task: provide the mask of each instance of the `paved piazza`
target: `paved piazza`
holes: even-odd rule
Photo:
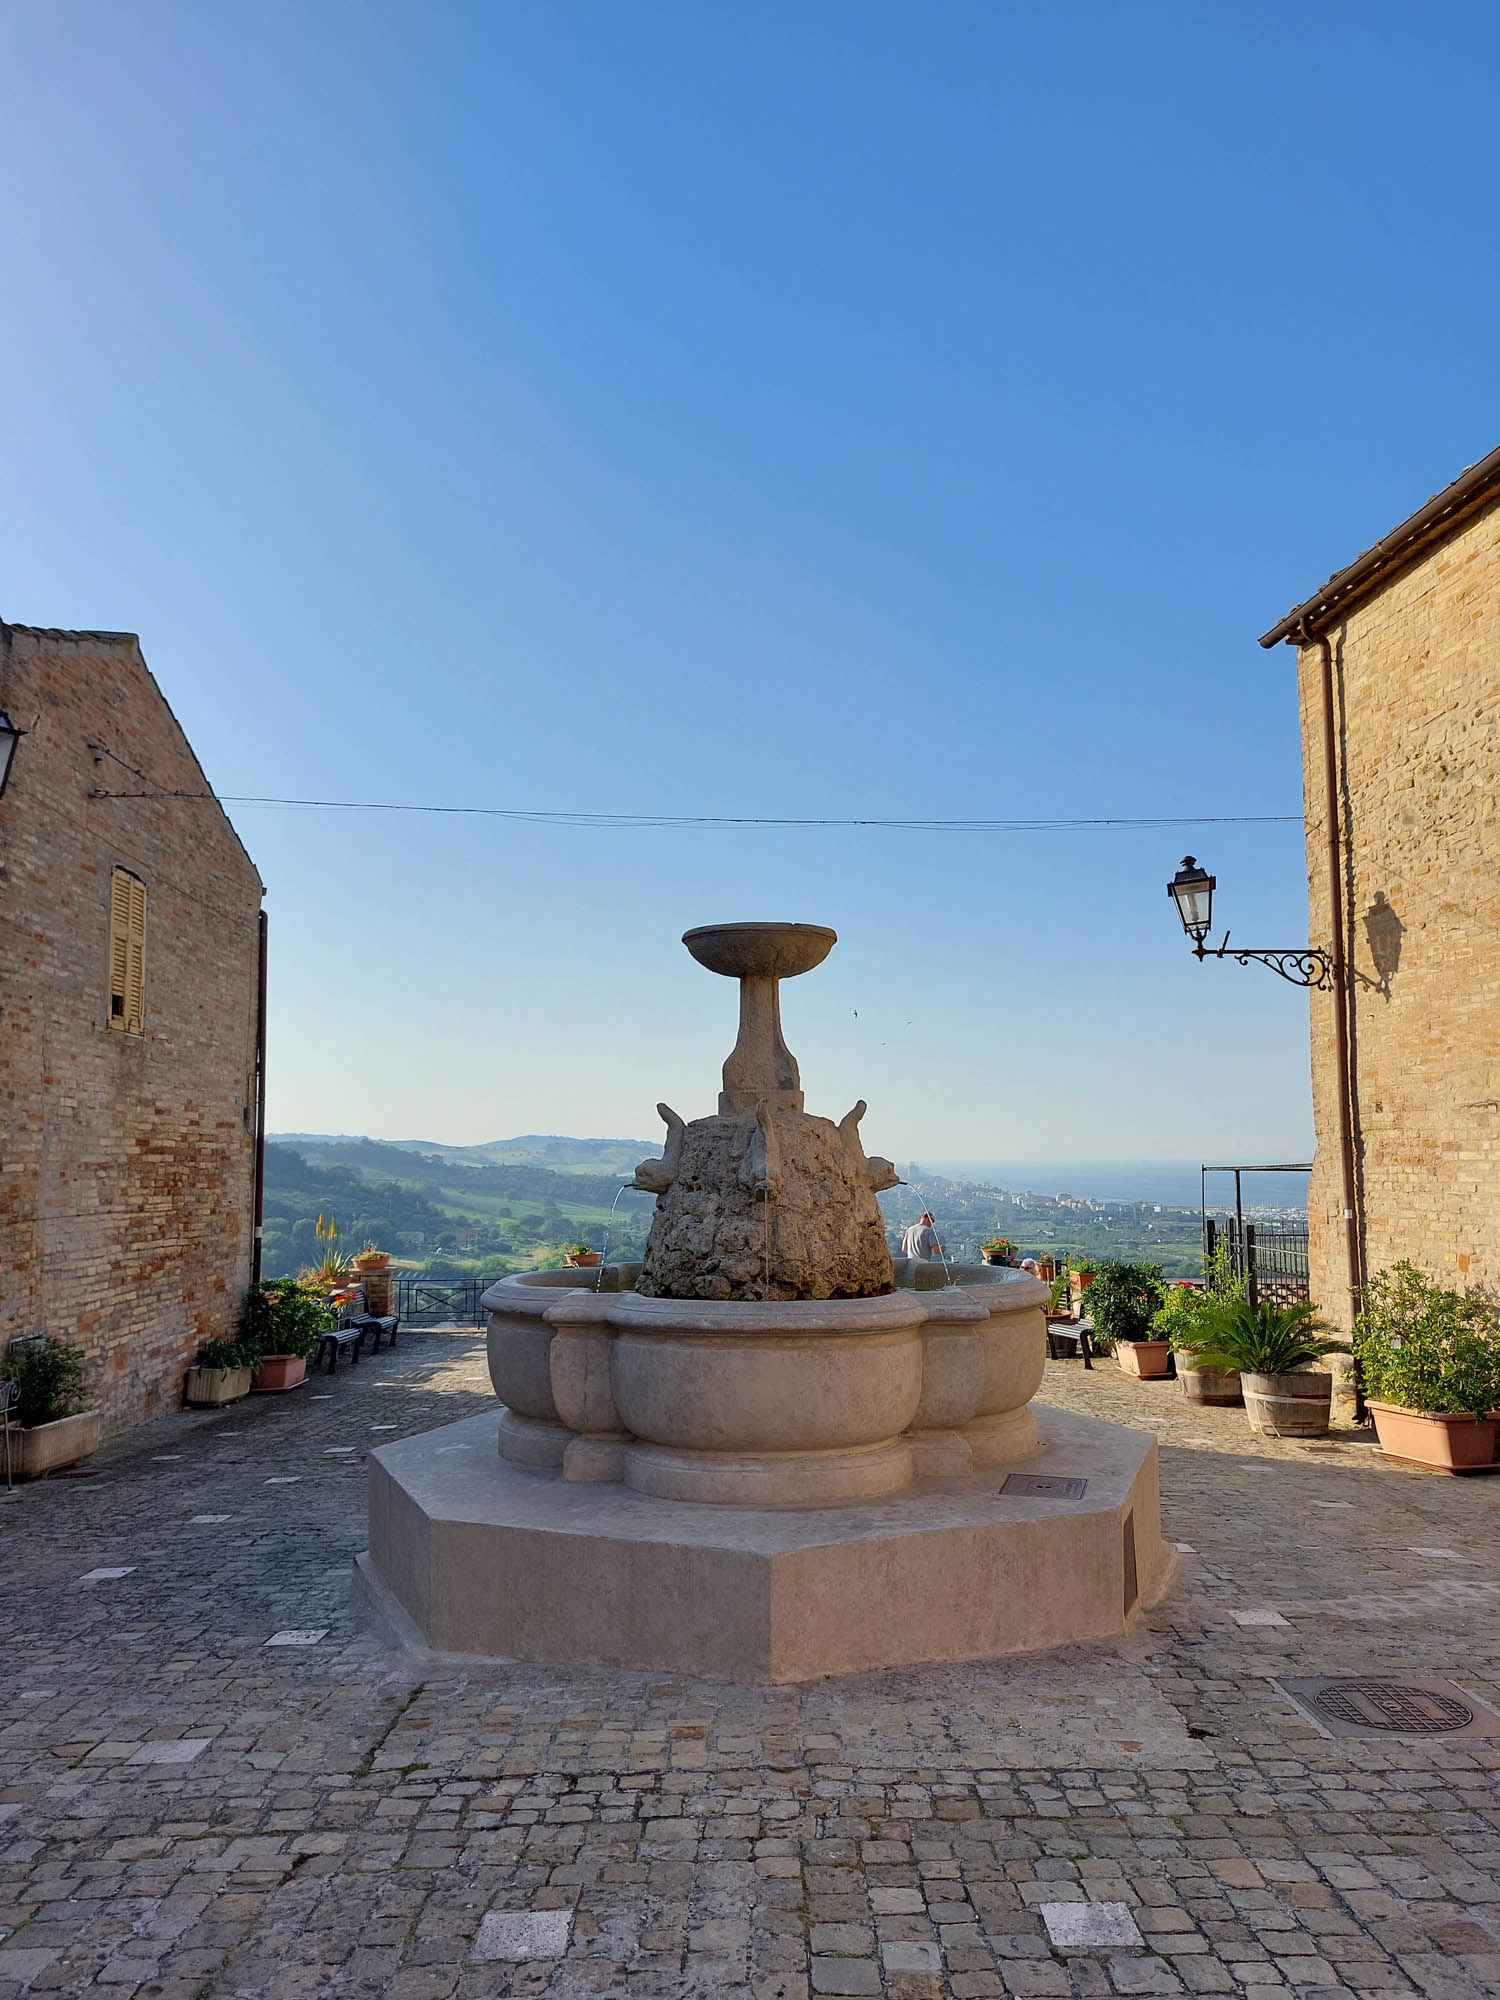
[[[1325,1738],[1272,1683],[1322,1672],[1436,1673],[1500,1705],[1498,1481],[1428,1478],[1387,1465],[1351,1436],[1316,1447],[1252,1439],[1240,1412],[1187,1411],[1176,1388],[1050,1362],[1042,1399],[1158,1431],[1168,1540],[1187,1545],[1174,1585],[1121,1645],[775,1689],[420,1658],[393,1650],[371,1627],[350,1585],[364,1533],[364,1457],[382,1441],[493,1407],[477,1337],[421,1334],[293,1395],[164,1419],[108,1447],[88,1466],[5,1499],[0,1796],[0,2000],[22,1993],[174,1996],[365,1995],[420,2000],[526,1994],[809,2000],[811,1995],[968,1996],[1349,1993],[1459,2000],[1500,1992],[1500,1737]]]

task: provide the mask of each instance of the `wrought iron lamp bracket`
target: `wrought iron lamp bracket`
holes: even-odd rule
[[[1231,959],[1242,966],[1254,961],[1267,966],[1290,984],[1314,990],[1329,990],[1333,984],[1331,954],[1318,947],[1279,949],[1230,947],[1228,930],[1221,944],[1212,949],[1206,947],[1201,936],[1195,940],[1194,951],[1197,958]]]

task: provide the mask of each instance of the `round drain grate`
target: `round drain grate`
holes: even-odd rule
[[[1460,1700],[1430,1690],[1387,1681],[1351,1679],[1327,1685],[1311,1695],[1311,1705],[1332,1721],[1408,1735],[1440,1734],[1465,1728],[1475,1720],[1475,1711]]]

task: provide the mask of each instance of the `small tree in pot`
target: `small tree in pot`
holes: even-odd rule
[[[1152,1319],[1163,1302],[1164,1284],[1160,1267],[1154,1264],[1131,1264],[1118,1260],[1106,1260],[1099,1266],[1088,1294],[1088,1309],[1098,1336],[1113,1347],[1122,1370],[1149,1380],[1168,1374],[1170,1350],[1166,1339],[1153,1336]]]
[[[1348,1345],[1328,1336],[1315,1306],[1305,1301],[1282,1306],[1265,1299],[1253,1308],[1244,1298],[1214,1298],[1204,1307],[1194,1348],[1199,1368],[1239,1371],[1250,1428],[1267,1435],[1303,1437],[1324,1435],[1328,1431],[1333,1377],[1312,1365],[1333,1353],[1349,1353]]]
[[[19,1468],[22,1477],[36,1477],[87,1458],[98,1447],[101,1421],[99,1409],[85,1409],[83,1356],[76,1350],[46,1334],[12,1341],[0,1370],[0,1378],[16,1383],[14,1415],[22,1430]]]
[[[1500,1405],[1500,1327],[1493,1304],[1479,1292],[1462,1293],[1439,1286],[1408,1261],[1378,1274],[1365,1285],[1353,1332],[1353,1350],[1362,1367],[1366,1392],[1383,1452],[1446,1472],[1489,1469],[1496,1460],[1496,1410]]]

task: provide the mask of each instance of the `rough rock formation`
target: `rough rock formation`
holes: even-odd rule
[[[751,1301],[866,1297],[894,1290],[892,1267],[876,1193],[898,1179],[888,1160],[866,1158],[857,1132],[863,1101],[840,1124],[764,1101],[749,1115],[720,1114],[686,1124],[665,1106],[657,1107],[670,1128],[664,1158],[641,1163],[635,1183],[659,1196],[636,1290],[651,1296]]]

